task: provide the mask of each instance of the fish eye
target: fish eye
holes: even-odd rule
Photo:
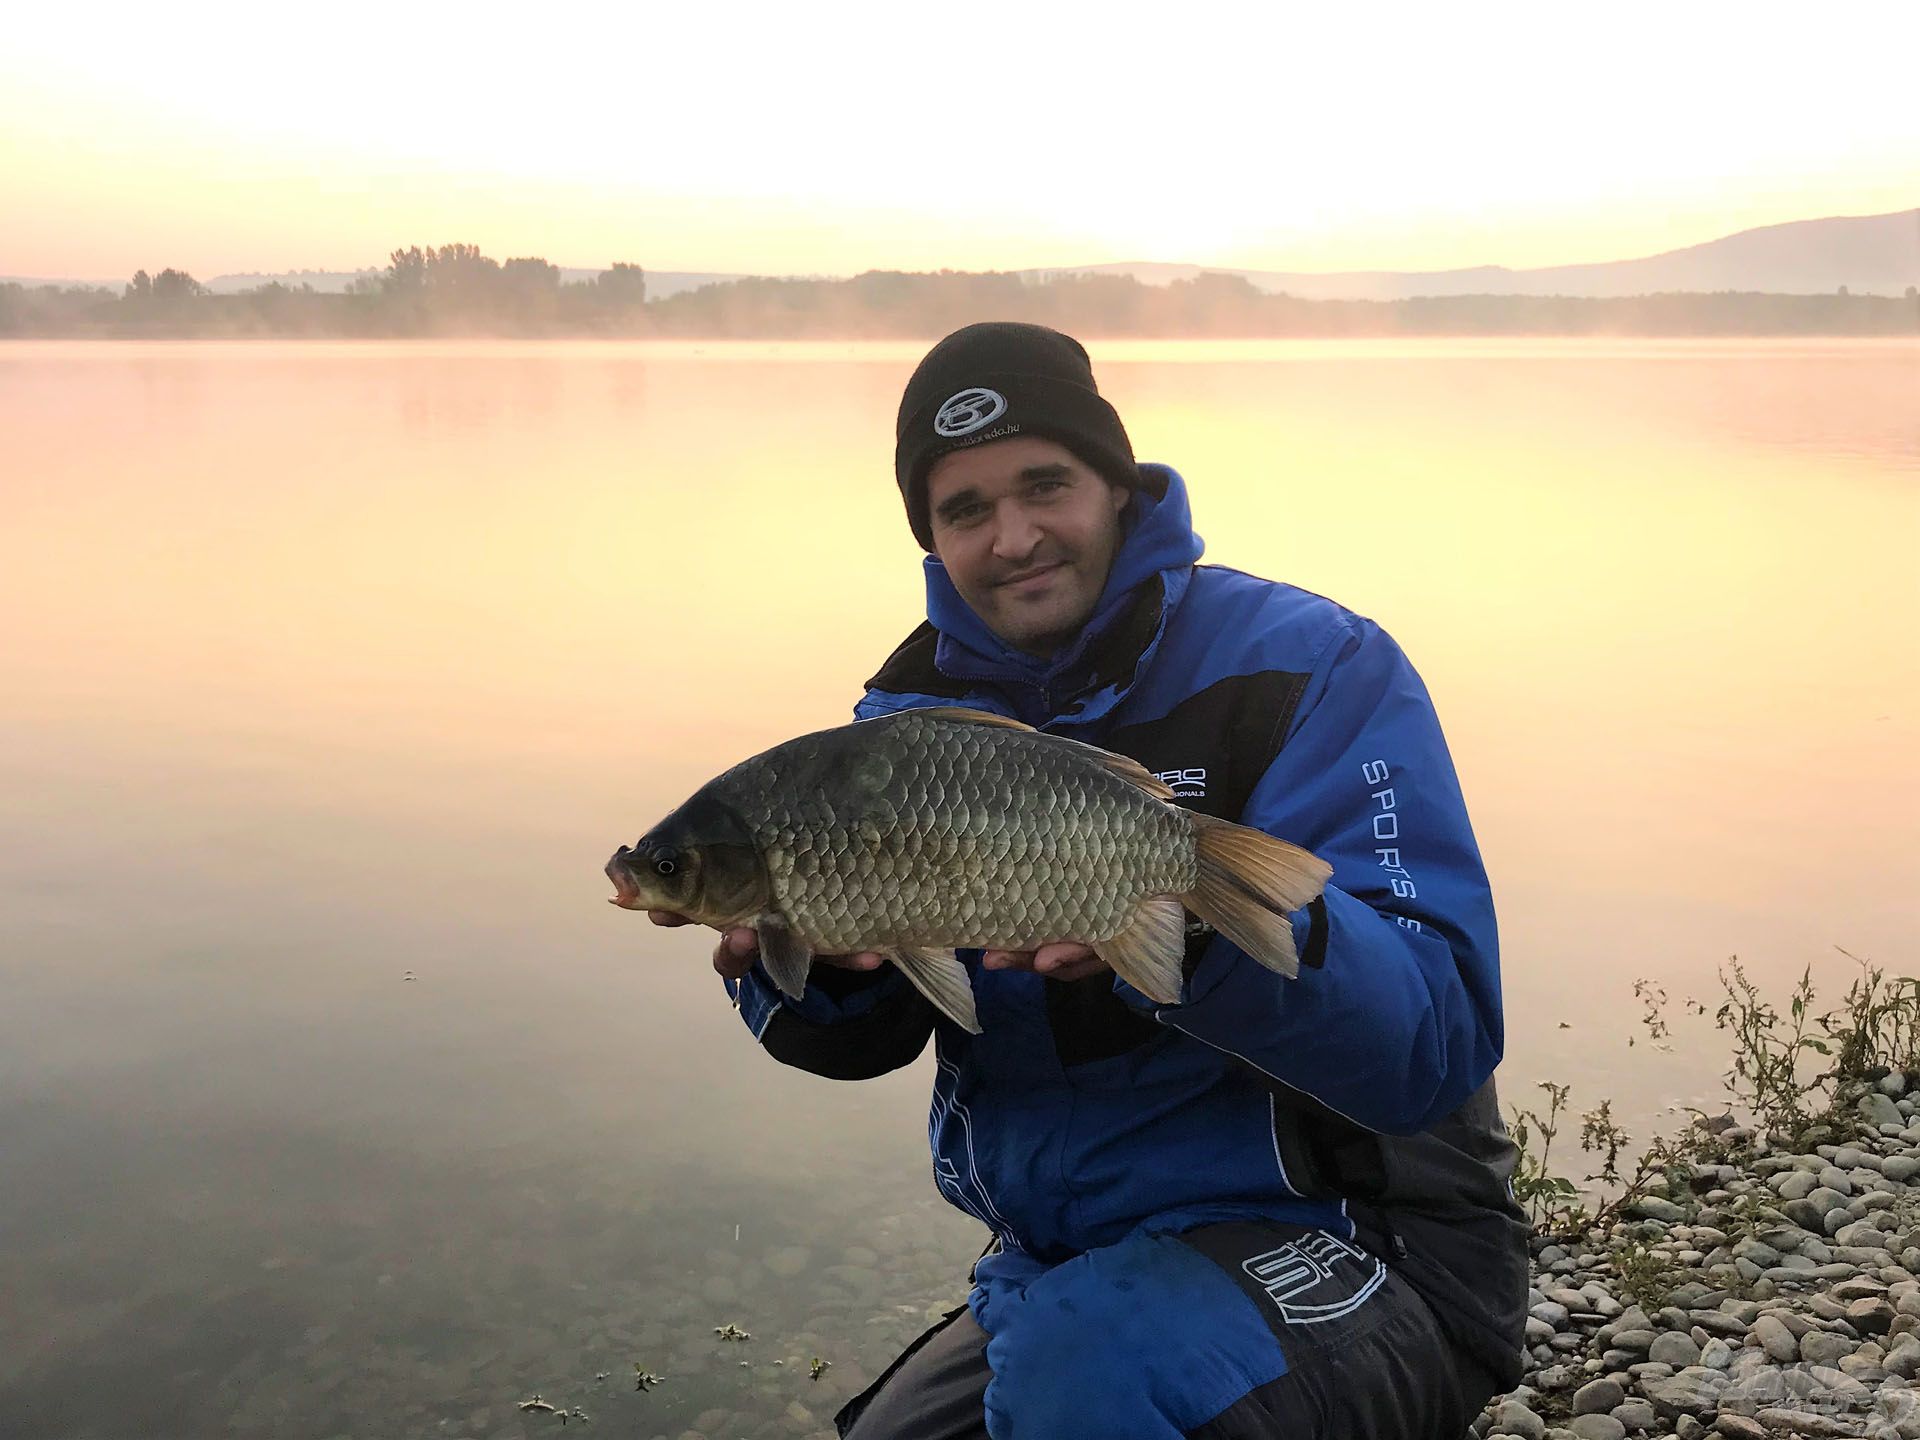
[[[679,866],[678,857],[671,855],[663,855],[656,859],[654,867],[657,874],[663,877],[670,877],[677,873]]]

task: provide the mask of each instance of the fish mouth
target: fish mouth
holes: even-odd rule
[[[628,857],[633,853],[629,847],[622,845],[616,852],[605,867],[605,872],[616,888],[617,894],[609,899],[609,903],[628,909],[647,909],[643,901],[640,888],[636,882],[628,862]]]

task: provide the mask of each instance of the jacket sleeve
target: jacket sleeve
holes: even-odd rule
[[[1495,920],[1489,887],[1450,756],[1426,688],[1398,646],[1371,621],[1346,615],[1315,667],[1289,737],[1251,796],[1240,821],[1315,851],[1334,868],[1322,898],[1293,918],[1303,968],[1292,982],[1264,968],[1221,937],[1214,938],[1192,974],[1181,1004],[1157,1008],[1160,1020],[1232,1054],[1366,1128],[1385,1133],[1418,1134],[1458,1107],[1488,1079],[1500,1058],[1503,1037]]]
[[[740,982],[725,982],[747,1026],[769,1053],[782,1062],[832,1079],[867,1079],[910,1064],[922,1052],[933,1030],[935,1010],[892,965],[869,973],[816,965],[799,1000],[783,996],[757,962]]]

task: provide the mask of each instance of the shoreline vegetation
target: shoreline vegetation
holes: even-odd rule
[[[1510,1130],[1523,1155],[1513,1188],[1533,1223],[1533,1278],[1522,1385],[1487,1405],[1472,1433],[1540,1440],[1805,1436],[1897,1440],[1920,1438],[1920,980],[1866,965],[1837,1009],[1820,1012],[1807,974],[1780,1009],[1732,961],[1720,972],[1724,997],[1711,1023],[1732,1041],[1725,1113],[1694,1111],[1680,1135],[1654,1137],[1630,1164],[1631,1143],[1604,1101],[1580,1117],[1577,1143],[1604,1200],[1554,1170],[1554,1142],[1571,1117],[1568,1086],[1542,1081],[1544,1105],[1514,1111]],[[1667,998],[1658,985],[1639,983],[1647,1043],[1668,1044]],[[1706,1006],[1687,1000],[1686,1011],[1704,1018]]]
[[[1904,296],[1685,291],[1616,298],[1474,295],[1386,300],[1313,300],[1263,291],[1241,276],[1210,273],[1160,286],[1113,274],[1061,274],[1037,281],[1009,272],[867,272],[849,279],[743,278],[649,300],[642,266],[618,262],[592,279],[567,282],[555,265],[533,256],[496,261],[471,244],[394,250],[384,271],[365,272],[339,294],[276,281],[234,294],[214,294],[183,270],[139,271],[122,290],[0,283],[0,338],[367,338],[532,337],[742,339],[915,339],[937,336],[985,315],[1047,324],[1088,338],[1231,339],[1456,336],[1920,336],[1920,295],[1911,285]]]

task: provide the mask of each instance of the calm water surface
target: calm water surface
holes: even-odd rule
[[[934,1199],[924,1145],[925,1070],[843,1087],[776,1066],[755,1048],[705,966],[705,942],[605,906],[604,856],[728,762],[845,714],[862,681],[919,615],[920,576],[889,473],[893,406],[921,346],[219,345],[0,345],[0,1434],[49,1436],[545,1436],[560,1427],[515,1405],[536,1390],[622,1435],[806,1435],[951,1296],[981,1236]],[[1779,991],[1805,967],[1836,997],[1860,956],[1912,972],[1919,834],[1920,349],[1906,344],[1096,345],[1095,361],[1142,454],[1184,471],[1210,558],[1324,592],[1386,624],[1423,669],[1447,726],[1502,908],[1510,1100],[1551,1076],[1647,1125],[1670,1103],[1714,1097],[1724,1054],[1707,1024],[1675,1014],[1671,1048],[1646,1043],[1632,982],[1710,1000],[1728,955]],[[721,1346],[711,1328],[732,1320],[756,1338]],[[669,1378],[634,1394],[635,1362]]]

